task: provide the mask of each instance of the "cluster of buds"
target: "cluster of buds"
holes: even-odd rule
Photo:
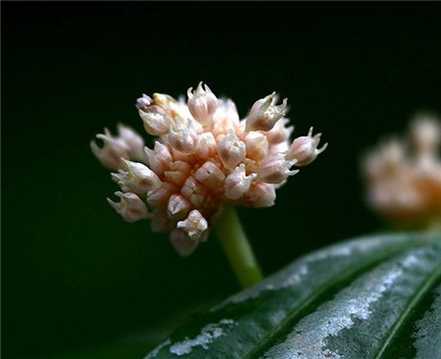
[[[365,157],[363,164],[363,171],[365,175],[368,187],[368,202],[371,207],[387,219],[404,223],[422,223],[435,220],[441,216],[441,161],[438,153],[441,140],[441,125],[438,119],[433,116],[421,114],[416,116],[410,127],[409,136],[407,140],[391,139],[382,143]]]
[[[240,119],[234,102],[229,99],[218,99],[208,87],[200,83],[196,89],[189,88],[187,102],[183,99],[177,100],[167,95],[155,93],[152,97],[144,95],[136,101],[136,106],[146,131],[157,138],[152,149],[144,146],[144,142],[133,130],[120,126],[118,137],[113,137],[107,130],[96,137],[104,141],[102,149],[92,142],[92,151],[104,166],[113,171],[112,178],[120,187],[122,192],[116,192],[120,202],[109,201],[112,207],[128,222],[149,218],[153,231],[170,232],[170,240],[180,255],[188,255],[204,240],[224,205],[241,205],[251,207],[269,207],[275,204],[276,190],[299,170],[292,167],[303,167],[312,162],[327,146],[319,148],[320,134],[313,135],[312,127],[307,136],[298,137],[291,143],[290,138],[293,128],[288,126],[286,98],[280,105],[277,94],[273,93],[255,102],[245,119]]]

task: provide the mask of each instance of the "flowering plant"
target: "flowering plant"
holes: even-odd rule
[[[170,241],[180,255],[190,255],[201,241],[205,241],[213,225],[219,221],[218,232],[225,246],[227,253],[243,284],[247,285],[260,279],[260,274],[236,215],[231,208],[238,205],[257,208],[274,206],[276,196],[276,190],[301,168],[311,163],[328,145],[318,148],[321,134],[313,134],[312,126],[307,135],[290,140],[293,127],[287,126],[289,121],[285,116],[288,110],[287,99],[279,103],[279,95],[273,93],[255,102],[246,117],[241,120],[233,101],[229,99],[218,99],[209,88],[201,82],[194,91],[191,87],[187,92],[187,102],[182,98],[176,100],[168,95],[155,93],[152,97],[144,95],[137,100],[136,105],[146,131],[153,136],[158,136],[153,148],[145,147],[143,139],[130,128],[120,125],[118,135],[113,137],[107,129],[96,137],[104,142],[103,148],[91,142],[91,150],[104,166],[113,171],[112,178],[122,189],[114,194],[120,198],[119,202],[108,199],[111,206],[128,222],[149,219],[153,230],[169,233]]]

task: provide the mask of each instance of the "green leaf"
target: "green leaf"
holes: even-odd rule
[[[147,355],[145,359],[162,358],[290,358],[425,358],[430,359],[441,358],[441,234],[398,234],[367,237],[341,243],[313,253],[297,260],[283,270],[269,277],[256,286],[231,297],[213,308],[207,313],[195,317],[186,325],[175,332]]]

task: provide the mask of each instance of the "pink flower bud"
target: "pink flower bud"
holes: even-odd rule
[[[169,170],[164,172],[164,177],[170,182],[179,186],[181,186],[185,181],[188,177],[191,169],[191,167],[187,162],[181,161],[174,161],[176,162],[172,162],[169,166]]]
[[[246,153],[247,157],[257,161],[264,159],[267,155],[269,146],[267,138],[263,133],[255,131],[250,131],[252,132],[248,132],[245,138],[246,149]]]
[[[179,219],[180,219],[184,218],[191,207],[190,203],[181,195],[177,194],[172,194],[169,199],[168,204],[167,211],[170,218]]]
[[[122,138],[118,137],[113,137],[108,129],[104,129],[104,134],[100,134],[96,135],[97,138],[103,141],[103,147],[101,148],[93,141],[90,143],[91,149],[93,153],[98,159],[104,167],[114,170],[121,168],[122,164],[121,158],[129,159],[129,154],[130,148],[126,142]]]
[[[144,149],[149,167],[156,173],[160,175],[167,169],[172,161],[172,156],[167,146],[158,141],[155,141],[154,150],[149,149],[148,147],[144,147]]]
[[[225,174],[220,170],[218,166],[213,163],[214,162],[207,161],[195,172],[195,176],[196,180],[202,184],[210,189],[214,190],[222,188],[225,178]]]
[[[172,147],[178,151],[185,153],[190,153],[194,151],[196,142],[194,137],[191,131],[187,128],[181,128],[183,129],[172,130],[169,134],[167,138],[168,142]]]
[[[294,175],[300,171],[298,170],[289,170],[296,162],[295,160],[286,160],[283,154],[275,154],[270,157],[264,161],[259,171],[259,179],[264,182],[269,183],[276,184],[280,184],[284,182],[288,177]]]
[[[211,126],[212,117],[218,105],[218,101],[216,97],[207,85],[200,82],[196,90],[192,93],[192,88],[189,88],[187,92],[188,98],[188,107],[191,113],[197,121],[206,126]]]
[[[182,195],[187,199],[195,206],[200,208],[205,202],[207,198],[206,190],[202,184],[197,181],[191,176],[187,178],[187,179],[181,189]]]
[[[196,240],[200,238],[203,233],[208,229],[208,224],[205,218],[201,214],[198,210],[192,210],[186,219],[177,223],[177,228],[183,230],[192,240]]]
[[[132,193],[115,192],[115,195],[120,198],[120,202],[115,202],[108,198],[107,199],[108,202],[117,213],[121,215],[124,220],[128,222],[134,222],[143,219],[149,218],[149,214],[147,208],[145,204],[136,194]]]
[[[170,128],[170,121],[166,114],[164,110],[158,106],[153,105],[146,108],[145,111],[140,109],[138,111],[141,118],[143,122],[144,127],[147,132],[152,135],[157,136],[163,135],[169,132]]]
[[[141,136],[138,135],[134,130],[129,127],[119,124],[118,127],[119,137],[126,145],[128,149],[129,157],[131,159],[142,161],[145,159],[144,146],[144,141]]]
[[[125,164],[127,171],[121,170],[117,173],[112,174],[112,178],[120,185],[123,191],[130,191],[135,193],[140,194],[146,193],[151,190],[161,186],[161,181],[157,175],[145,165],[141,163],[134,162],[126,160],[123,160]]]
[[[244,199],[248,206],[258,208],[266,207],[270,207],[275,204],[276,194],[274,185],[262,182],[254,182],[250,189],[246,194]]]
[[[195,151],[197,156],[202,159],[206,159],[215,155],[216,151],[216,141],[212,133],[210,132],[206,132],[199,135]]]
[[[277,121],[272,129],[266,133],[268,141],[271,144],[275,144],[282,143],[286,142],[289,138],[294,129],[294,127],[293,126],[285,127],[285,126],[289,121],[289,120],[285,118],[281,118],[281,119]]]
[[[296,138],[293,142],[289,151],[287,155],[287,159],[296,159],[296,166],[302,167],[307,165],[314,161],[318,155],[324,151],[327,147],[327,143],[323,145],[320,149],[317,148],[320,141],[321,133],[312,136],[313,131],[313,127],[311,127],[307,136],[303,136]]]
[[[258,176],[254,173],[247,176],[245,166],[244,164],[240,164],[231,174],[226,177],[225,182],[225,196],[230,199],[236,200],[243,196],[249,189],[253,180]]]
[[[142,94],[142,97],[138,98],[136,102],[136,106],[138,110],[142,110],[142,111],[146,112],[149,105],[150,106],[152,104],[152,100],[148,95],[144,94]]]
[[[223,163],[226,167],[230,169],[234,169],[238,164],[244,160],[246,153],[246,144],[240,141],[234,132],[230,131],[218,144],[218,152],[221,159]]]
[[[191,240],[185,232],[181,230],[175,229],[170,234],[170,242],[176,251],[180,256],[188,256],[193,253],[199,244],[199,240]]]
[[[273,93],[255,102],[250,111],[247,117],[246,122],[246,130],[258,130],[269,131],[279,119],[280,119],[287,113],[288,109],[287,103],[287,99],[283,100],[282,104],[276,105],[278,100],[278,96],[274,91]]]

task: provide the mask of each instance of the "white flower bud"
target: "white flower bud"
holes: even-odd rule
[[[167,207],[169,197],[178,190],[175,186],[167,182],[163,182],[162,186],[152,190],[147,193],[147,201],[148,205],[152,208],[158,208],[162,209]]]
[[[177,194],[172,194],[174,195],[171,195],[168,202],[167,211],[170,218],[179,219],[184,218],[191,207],[190,203],[181,195]]]
[[[294,129],[294,127],[293,126],[285,127],[285,125],[290,121],[286,118],[281,118],[281,119],[277,121],[272,129],[266,133],[268,141],[271,144],[277,144],[286,142],[289,138]]]
[[[257,161],[264,159],[267,155],[269,146],[267,138],[263,133],[255,131],[250,131],[252,132],[248,132],[245,138],[246,150],[247,157]]]
[[[136,102],[136,106],[138,110],[142,110],[142,111],[146,112],[149,105],[150,106],[152,104],[152,100],[148,95],[144,94],[142,94],[142,97],[138,98]]]
[[[216,141],[212,133],[210,132],[207,132],[200,134],[198,138],[195,152],[198,157],[202,159],[204,159],[215,156],[216,150]]]
[[[202,184],[210,189],[214,190],[222,188],[225,177],[224,173],[220,169],[217,165],[212,162],[207,161],[195,172],[195,176],[196,180]]]
[[[149,167],[157,174],[162,174],[169,166],[173,159],[171,154],[167,146],[158,141],[155,141],[154,150],[147,148],[149,147],[144,147],[144,149]]]
[[[283,154],[275,154],[263,162],[261,167],[259,170],[259,179],[266,183],[279,184],[285,181],[288,176],[292,176],[299,172],[299,170],[289,170],[296,162],[295,160],[286,160]]]
[[[194,151],[196,142],[194,137],[191,131],[187,128],[183,128],[181,129],[173,130],[168,134],[167,139],[168,143],[176,150],[185,153],[191,153]]]
[[[143,123],[145,130],[150,134],[156,136],[160,136],[165,134],[169,132],[170,128],[170,120],[167,116],[166,112],[159,106],[153,105],[148,107],[144,110],[140,109],[138,111]]]
[[[287,113],[288,109],[287,103],[287,99],[283,100],[282,104],[276,105],[278,100],[278,96],[274,91],[273,93],[255,102],[252,107],[247,117],[246,122],[246,128],[248,131],[253,130],[260,130],[267,131],[271,130],[276,122],[280,119]]]
[[[192,93],[192,88],[189,88],[187,92],[188,100],[188,107],[191,113],[197,121],[204,125],[208,127],[211,126],[212,121],[212,117],[218,105],[218,101],[216,97],[207,85],[200,82],[196,90]]]
[[[242,197],[249,189],[253,180],[258,176],[254,173],[246,177],[246,170],[244,164],[240,164],[239,166],[235,168],[233,172],[226,177],[225,182],[225,196],[230,199],[236,200]]]
[[[144,141],[142,137],[137,134],[134,130],[129,127],[119,124],[118,126],[119,138],[125,143],[128,148],[129,157],[134,160],[143,161],[145,158],[145,154],[143,149],[144,147]]]
[[[181,189],[181,194],[185,197],[196,207],[201,207],[207,199],[207,192],[203,185],[197,181],[191,176],[187,178],[187,179]]]
[[[201,214],[198,210],[192,210],[186,219],[177,223],[177,228],[183,230],[192,240],[196,240],[200,238],[203,233],[208,229],[208,224],[205,218]]]
[[[317,148],[320,141],[321,133],[312,136],[313,131],[313,127],[311,127],[307,136],[303,136],[296,138],[293,142],[287,155],[287,159],[296,159],[296,166],[302,167],[307,165],[314,161],[318,155],[324,151],[327,147],[327,143],[323,145],[320,149]]]
[[[142,219],[146,219],[150,217],[150,215],[145,204],[136,194],[132,193],[115,192],[115,195],[120,198],[120,202],[115,202],[108,198],[107,199],[108,203],[112,206],[117,213],[121,215],[124,220],[128,222],[134,222]]]
[[[191,168],[191,167],[187,162],[181,161],[175,161],[175,162],[170,163],[169,170],[164,172],[164,176],[168,181],[177,185],[182,185],[187,178],[190,172]]]
[[[240,141],[234,132],[230,131],[218,144],[218,153],[223,163],[227,168],[231,169],[235,168],[238,164],[244,160],[246,152],[246,144]]]
[[[441,124],[437,118],[433,116],[429,115],[420,114],[414,121],[411,126],[410,133],[411,138],[416,148],[417,153],[419,156],[423,156],[428,155],[432,157],[436,158],[437,154],[437,149],[441,141]]]
[[[275,204],[276,195],[275,186],[272,184],[261,182],[255,182],[245,196],[245,202],[249,206],[257,208],[270,207]]]
[[[213,116],[213,127],[212,131],[217,135],[220,134],[224,134],[232,130],[236,130],[240,123],[239,116],[237,109],[233,101],[229,99],[224,100],[219,100],[219,104]]]
[[[102,164],[105,167],[112,170],[116,170],[120,168],[123,164],[121,158],[129,159],[131,157],[129,153],[131,149],[124,139],[120,137],[113,137],[108,129],[104,129],[104,134],[97,134],[96,137],[103,141],[103,147],[100,148],[93,140],[90,144],[93,153]]]
[[[112,177],[121,187],[125,191],[131,191],[140,194],[146,193],[151,190],[161,186],[161,181],[157,175],[145,165],[141,163],[123,160],[126,166],[127,171],[120,170],[118,174],[114,173]]]
[[[188,235],[183,231],[178,229],[174,229],[170,234],[170,242],[176,251],[180,256],[188,256],[193,253],[199,244],[200,240],[194,240],[190,239]]]

